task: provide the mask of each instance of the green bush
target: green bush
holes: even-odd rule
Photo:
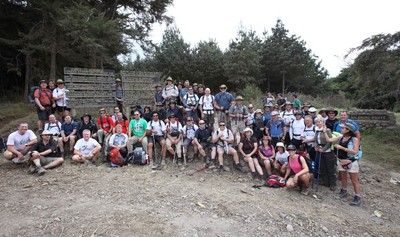
[[[245,105],[252,104],[253,104],[254,108],[257,109],[262,109],[263,107],[262,103],[263,97],[263,93],[259,87],[253,84],[249,84],[245,86],[244,89],[237,93],[243,95]]]

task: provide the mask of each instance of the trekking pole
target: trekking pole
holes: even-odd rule
[[[318,175],[316,181],[316,193],[318,190],[319,183],[320,177],[320,173],[321,159],[322,153],[318,151],[317,153],[318,157]]]
[[[152,132],[153,146],[153,162],[157,163],[157,158],[156,154],[157,156],[156,150],[156,146],[155,142],[156,142],[154,134]],[[154,166],[157,164],[153,164]]]
[[[183,153],[184,165],[186,168],[187,162],[185,149],[183,145],[183,142],[181,145],[182,154]]]
[[[176,156],[176,144],[175,146],[173,158],[173,164],[176,164],[177,163]]]

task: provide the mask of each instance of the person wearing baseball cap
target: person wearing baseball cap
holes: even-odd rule
[[[284,138],[284,134],[286,134],[287,130],[283,119],[279,118],[279,113],[276,111],[272,111],[271,114],[271,120],[268,121],[266,127],[269,129],[271,138],[272,139],[271,143],[274,147],[278,142],[281,142]]]
[[[304,157],[296,154],[296,146],[290,144],[287,149],[289,153],[288,162],[288,168],[284,178],[286,182],[286,188],[294,188],[298,187],[302,190],[301,193],[306,196],[309,194],[309,188],[311,176],[306,160]]]

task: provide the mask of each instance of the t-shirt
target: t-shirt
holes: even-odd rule
[[[74,147],[74,149],[78,150],[81,154],[85,155],[89,155],[93,150],[96,146],[99,146],[99,144],[95,139],[89,138],[87,141],[83,138],[78,140]]]
[[[267,146],[269,147],[264,147],[264,145],[260,145],[258,149],[260,153],[262,153],[263,156],[267,157],[271,157],[273,155],[273,151],[274,147],[271,145]],[[276,157],[272,158],[275,159],[275,158]]]
[[[199,142],[206,142],[211,135],[211,129],[209,128],[204,128],[206,129],[201,130],[203,129],[197,129],[195,133],[195,137],[198,141]]]
[[[224,110],[229,110],[230,106],[230,103],[234,100],[233,95],[228,92],[219,92],[215,97],[215,101],[218,105],[219,106],[223,106],[224,108]]]
[[[32,140],[37,138],[37,136],[31,130],[27,130],[22,136],[18,131],[16,131],[10,134],[7,140],[7,145],[14,146],[14,149],[19,150],[21,149],[19,148],[24,148],[24,145]]]
[[[152,121],[148,122],[146,130],[156,130],[157,132],[158,133],[153,135],[158,136],[163,136],[163,131],[167,130],[166,129],[166,126],[164,122],[160,120],[154,121],[155,120],[150,120]]]
[[[62,99],[57,100],[56,102],[57,106],[61,107],[66,106],[67,106],[68,99],[67,98],[65,92],[65,88],[61,88],[63,89],[56,87],[53,91],[53,98],[55,97],[59,97],[63,95],[64,95],[64,98]]]
[[[100,128],[101,129],[102,129],[107,132],[110,132],[112,127],[114,127],[114,123],[111,117],[109,116],[105,116],[107,117],[102,117],[98,118],[98,124]]]
[[[131,135],[135,136],[139,136],[140,138],[144,134],[147,127],[147,123],[145,119],[141,118],[138,120],[134,119],[130,121],[129,128],[131,129],[132,133]]]
[[[289,153],[286,151],[285,151],[282,153],[281,154],[278,150],[275,154],[275,159],[281,164],[287,163],[288,160],[287,160],[289,156]]]
[[[223,130],[222,130],[219,128],[218,130],[214,132],[214,137],[221,136],[222,133],[224,137],[230,140],[234,139],[232,131],[230,131],[230,130],[226,128]],[[221,147],[225,147],[227,142],[223,141],[219,139],[218,138],[217,145]],[[230,145],[229,143],[228,145]]]
[[[73,131],[74,129],[78,130],[78,123],[75,121],[70,122],[72,123],[66,123],[66,122],[61,126],[61,130],[63,130],[65,135],[66,136],[70,135]]]
[[[127,120],[123,120],[121,121],[117,121],[113,124],[115,124],[115,126],[119,124],[122,126],[122,133],[127,134],[129,125],[129,121]]]
[[[62,126],[60,122],[58,121],[54,122],[49,122],[45,124],[44,129],[46,131],[50,131],[53,135],[57,135],[60,134],[61,130],[61,126]]]
[[[199,101],[199,104],[202,105],[203,113],[206,114],[213,114],[214,112],[214,107],[213,102],[215,98],[211,95],[205,95],[201,97]]]
[[[33,151],[37,151],[40,153],[46,151],[50,149],[52,152],[47,155],[44,156],[47,157],[56,157],[58,156],[57,147],[57,142],[53,140],[55,139],[50,139],[48,143],[46,144],[45,144],[41,141],[33,145],[31,150]]]
[[[182,132],[182,126],[179,122],[175,121],[174,123],[170,122],[169,122],[167,126],[167,130],[168,134],[175,137],[180,135],[179,134]]]
[[[117,133],[112,135],[109,141],[109,143],[116,146],[120,145],[124,145],[126,144],[128,140],[128,136],[125,134],[123,133],[119,134]]]
[[[194,139],[195,135],[195,133],[198,129],[198,126],[195,124],[194,124],[191,126],[185,125],[183,128],[183,132],[186,136],[186,137],[190,139]]]
[[[280,117],[284,120],[285,124],[291,123],[295,118],[293,110],[288,111],[286,110],[281,113]]]
[[[249,139],[245,137],[240,140],[240,143],[244,144],[243,145],[242,149],[245,154],[248,154],[252,152],[255,146],[254,147],[254,143],[257,143],[257,139],[254,137],[250,137],[250,139]]]
[[[52,97],[52,92],[48,89],[47,88],[45,89],[39,88],[41,89],[36,89],[34,92],[34,97],[39,99],[41,105],[44,106],[50,106],[52,103],[53,95]]]
[[[290,131],[291,138],[293,138],[297,140],[301,140],[301,136],[303,133],[305,128],[304,119],[302,118],[298,120],[296,119],[293,121],[291,126]]]

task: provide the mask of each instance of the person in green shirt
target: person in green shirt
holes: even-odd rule
[[[128,154],[132,152],[133,150],[133,146],[138,143],[138,142],[142,144],[142,146],[146,152],[147,155],[147,149],[148,141],[146,135],[147,121],[144,119],[140,117],[140,113],[139,111],[135,111],[133,115],[134,115],[134,119],[131,120],[128,129]]]
[[[296,110],[300,110],[301,108],[302,103],[301,102],[297,95],[298,94],[293,94],[292,97],[293,99],[292,104],[295,109],[296,107]]]

